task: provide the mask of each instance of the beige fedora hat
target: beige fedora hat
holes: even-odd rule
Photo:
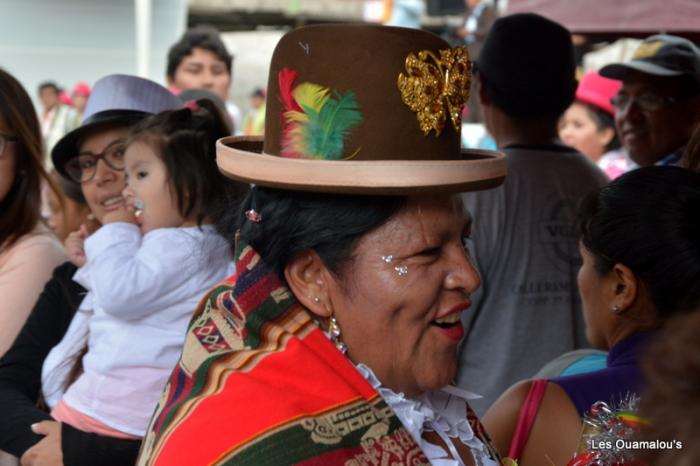
[[[222,172],[237,180],[274,188],[317,192],[396,195],[438,192],[460,192],[487,189],[501,184],[506,174],[505,156],[499,152],[461,149],[460,115],[470,89],[471,67],[465,48],[452,48],[436,35],[418,30],[370,25],[318,25],[296,29],[283,36],[273,54],[270,70],[264,137],[228,137],[217,142],[217,162]]]

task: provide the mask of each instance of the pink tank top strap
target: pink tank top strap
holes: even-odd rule
[[[536,379],[531,382],[530,389],[526,398],[521,408],[517,424],[510,445],[508,457],[515,460],[520,459],[528,440],[533,425],[535,420],[548,383],[548,379]]]

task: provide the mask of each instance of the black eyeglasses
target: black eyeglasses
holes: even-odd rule
[[[0,156],[1,158],[4,154],[6,148],[10,142],[16,142],[18,138],[0,134]]]
[[[87,153],[82,153],[68,161],[64,167],[66,172],[72,180],[78,183],[89,181],[93,178],[96,172],[98,160],[102,159],[112,170],[124,171],[124,154],[126,147],[123,140],[112,142],[102,153],[97,154]]]
[[[621,93],[612,97],[610,101],[613,106],[618,110],[626,109],[633,101],[637,105],[639,109],[645,112],[654,112],[662,108],[683,100],[682,98],[669,96],[659,96],[661,95],[647,93],[636,96],[631,96],[627,94]]]

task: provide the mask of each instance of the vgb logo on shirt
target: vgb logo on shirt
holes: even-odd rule
[[[566,200],[553,200],[543,211],[543,216],[538,223],[537,238],[549,261],[560,271],[569,271],[580,266],[581,260],[577,245],[578,245],[579,234],[576,223],[577,201]]]

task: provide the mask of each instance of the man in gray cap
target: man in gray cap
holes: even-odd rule
[[[622,143],[636,163],[641,166],[654,165],[675,165],[679,163],[684,148],[698,119],[700,106],[700,49],[686,38],[663,34],[647,37],[628,62],[608,65],[600,69],[600,74],[606,77],[621,80],[623,84],[619,93],[611,100],[616,110],[615,119],[618,132]]]

